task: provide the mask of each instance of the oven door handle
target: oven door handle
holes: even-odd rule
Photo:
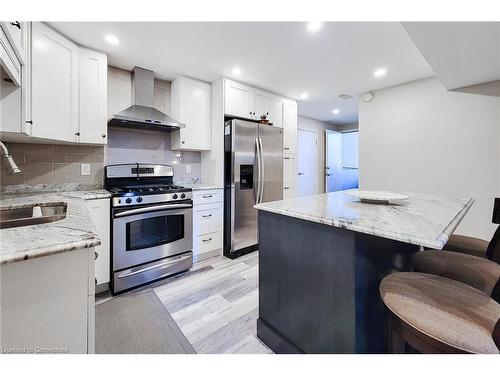
[[[148,207],[133,209],[117,213],[114,216],[115,218],[127,216],[142,213],[157,211],[162,210],[172,210],[184,208],[193,208],[192,204],[177,204],[173,205],[171,204],[168,204],[164,205],[160,205]]]
[[[174,260],[172,260],[164,262],[154,265],[135,271],[130,272],[126,274],[118,275],[117,278],[123,278],[131,276],[145,272],[158,268],[163,268],[169,265],[188,259],[191,256],[189,255],[185,256],[183,256]]]

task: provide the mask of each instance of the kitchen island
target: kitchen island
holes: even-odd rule
[[[441,249],[472,205],[473,200],[434,195],[407,193],[409,199],[397,205],[363,203],[342,191],[260,204],[255,206],[259,211],[259,318],[257,322],[257,336],[276,353],[383,353],[389,351],[390,331],[386,312],[379,295],[379,284],[383,277],[392,272],[411,270],[411,255],[425,247]]]

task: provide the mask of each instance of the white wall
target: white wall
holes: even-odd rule
[[[442,194],[460,197],[474,197],[475,203],[456,232],[489,240],[495,227],[491,222],[493,199],[500,196],[500,98],[471,94],[446,91],[436,78],[429,78],[377,91],[373,101],[367,103],[359,102],[359,160],[361,189],[381,189]]]
[[[317,193],[325,193],[324,157],[325,159],[325,130],[328,129],[332,130],[336,130],[336,125],[305,117],[301,116],[298,116],[298,128],[303,129],[315,131],[317,135],[318,144],[317,153],[317,163],[316,161],[317,169],[316,175],[317,179]]]

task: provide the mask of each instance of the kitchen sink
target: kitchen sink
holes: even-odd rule
[[[27,226],[53,222],[66,218],[67,204],[58,202],[59,203],[50,203],[36,204],[20,207],[0,208],[0,229]]]

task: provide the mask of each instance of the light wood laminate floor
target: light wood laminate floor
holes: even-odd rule
[[[174,278],[168,279],[161,284],[152,286],[154,291],[174,319],[197,353],[271,353],[269,349],[256,338],[256,320],[258,316],[258,251],[233,260],[220,256],[214,257],[198,263],[188,272]]]

